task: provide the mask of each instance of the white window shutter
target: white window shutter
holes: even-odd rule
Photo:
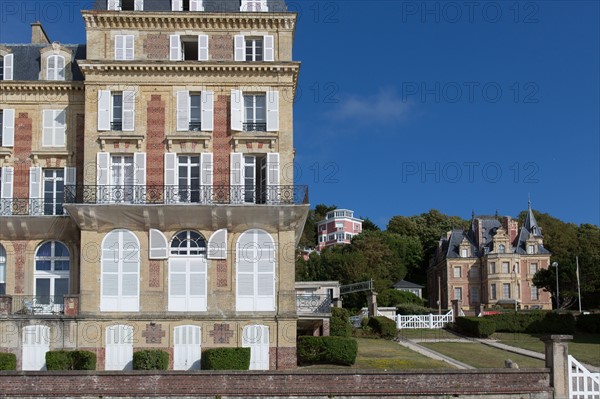
[[[245,61],[245,39],[244,35],[235,35],[234,38],[234,49],[235,47],[234,56],[234,60],[237,61]]]
[[[190,11],[204,11],[203,2],[202,0],[190,0]]]
[[[54,128],[54,110],[43,110],[42,137],[42,146],[52,146],[53,142]]]
[[[120,4],[120,0],[108,0],[108,4],[107,6],[108,10],[119,10],[121,9]]]
[[[15,114],[14,109],[3,109],[2,119],[2,147],[14,147],[14,116]]]
[[[61,56],[56,56],[56,66],[57,72],[56,79],[59,80],[65,80],[65,58]]]
[[[177,106],[176,110],[177,114],[176,116],[177,126],[177,131],[189,131],[190,111],[190,102],[189,91],[177,91]]]
[[[231,130],[236,131],[243,131],[243,94],[241,90],[237,90],[233,89],[235,90],[231,90]]]
[[[13,189],[14,171],[13,167],[2,167],[0,194],[0,199],[12,199],[13,195]],[[10,201],[5,202],[0,200],[0,215],[8,216],[12,214],[12,205]]]
[[[201,61],[208,61],[209,59],[209,39],[208,35],[198,35],[198,60]]]
[[[267,153],[267,185],[274,185],[278,186],[280,183],[280,160],[279,153]]]
[[[168,259],[168,241],[164,234],[160,231],[156,229],[150,229],[149,234],[149,259]]]
[[[243,203],[244,198],[243,197],[244,182],[243,175],[243,157],[242,153],[230,153],[230,203],[235,204]]]
[[[29,196],[30,199],[38,199],[42,198],[42,167],[30,167],[30,173]]]
[[[222,260],[227,259],[227,229],[220,229],[212,234],[208,241],[207,256],[208,259],[218,259]]]
[[[263,12],[268,12],[268,5],[267,0],[260,0],[260,11]]]
[[[265,35],[264,38],[264,61],[274,61],[274,36],[270,35]]]
[[[47,63],[46,68],[46,80],[55,80],[56,78],[56,70],[57,72],[56,63],[56,57],[53,55],[51,55],[47,58],[46,63]]]
[[[14,67],[13,69],[14,61],[14,54],[7,54],[3,57],[4,67],[4,80],[13,80],[13,73]]]
[[[129,60],[134,60],[134,55],[135,51],[134,48],[135,44],[134,39],[134,35],[128,35],[124,36],[124,58],[122,59]]]
[[[54,140],[53,145],[59,147],[64,147],[66,139],[66,110],[58,110],[54,112]]]
[[[144,7],[144,1],[142,0],[135,0],[134,5],[134,10],[139,11],[143,11]]]
[[[172,11],[182,11],[183,9],[183,5],[182,0],[171,0],[172,7]]]
[[[110,160],[110,153],[106,152],[97,152],[97,185],[100,186],[109,184]]]
[[[146,152],[135,152],[134,155],[134,184],[140,186],[146,186]]]
[[[213,168],[214,170],[213,161],[213,153],[201,153],[201,186],[213,186]]]
[[[279,131],[279,91],[268,91],[267,94],[267,131]]]
[[[123,60],[124,58],[124,49],[125,45],[124,42],[124,37],[126,36],[120,35],[116,35],[115,38],[115,60]]]
[[[107,90],[98,90],[98,131],[107,131],[111,130],[110,122],[111,106],[111,91]]]
[[[135,91],[123,91],[123,123],[122,127],[123,131],[134,131],[135,111]]]
[[[65,167],[64,170],[65,180],[64,184],[66,185],[64,186],[75,186],[76,184],[76,168],[74,167]]]
[[[201,91],[201,127],[202,131],[213,131],[214,127],[214,91]]]
[[[170,35],[170,60],[173,61],[177,61],[181,60],[181,46],[180,35]]]

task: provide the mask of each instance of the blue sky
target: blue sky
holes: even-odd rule
[[[399,1],[287,1],[291,10],[298,12],[294,58],[302,63],[295,113],[296,183],[310,185],[311,204],[324,203],[351,209],[384,227],[391,216],[420,214],[434,208],[448,214],[469,218],[473,209],[479,214],[505,214],[515,216],[526,207],[529,194],[534,208],[569,222],[600,224],[600,48],[599,3],[594,1],[475,2]],[[85,42],[83,23],[77,10],[90,7],[91,1],[20,2],[0,2],[0,42],[26,42],[30,39],[29,23],[40,19],[52,39],[64,43]]]

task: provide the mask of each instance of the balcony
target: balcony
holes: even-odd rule
[[[64,211],[62,207],[62,203],[57,201],[51,202],[47,202],[43,199],[39,198],[24,199],[16,198],[2,198],[0,201],[0,216],[47,216],[60,216],[64,215]]]
[[[267,124],[265,123],[256,123],[252,122],[254,123],[243,123],[243,131],[248,132],[266,132],[267,130]]]
[[[143,186],[131,185],[109,186],[86,185],[82,186],[65,186],[65,204],[145,204],[157,205],[166,204],[196,204],[209,205],[232,204],[297,205],[308,204],[308,186],[298,186],[290,185],[258,187],[249,189],[243,186],[215,185],[174,186],[154,185]]]
[[[197,132],[201,131],[201,122],[191,121],[193,122],[189,122],[189,131],[193,131]]]
[[[54,315],[63,313],[64,309],[64,296],[37,296],[15,295],[12,298],[12,314],[33,315]]]
[[[331,297],[327,295],[298,294],[296,297],[297,314],[300,315],[331,314],[332,301]]]

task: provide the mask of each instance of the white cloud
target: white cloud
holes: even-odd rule
[[[352,123],[385,125],[403,122],[409,117],[413,107],[411,101],[403,101],[399,95],[394,91],[389,89],[384,89],[373,95],[352,95],[342,99],[338,105],[333,110],[328,113],[328,116],[336,120]]]

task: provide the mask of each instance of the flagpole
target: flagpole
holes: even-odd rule
[[[576,268],[577,286],[578,291],[579,307],[579,311],[581,314],[582,310],[581,302],[580,285],[579,266],[578,260],[578,256],[576,256]]]

